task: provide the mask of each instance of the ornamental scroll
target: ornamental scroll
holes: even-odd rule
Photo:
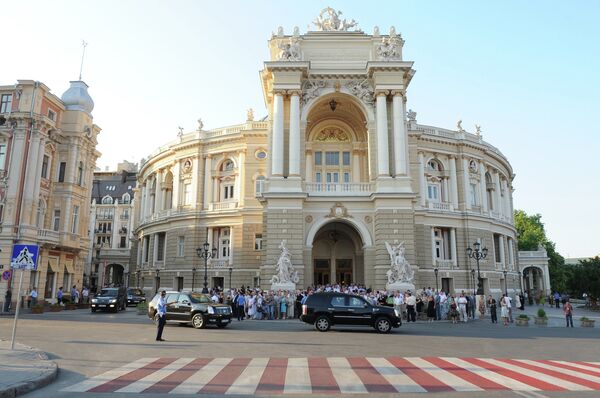
[[[348,133],[338,128],[334,127],[330,127],[324,129],[316,136],[315,141],[322,142],[349,142],[350,140]]]

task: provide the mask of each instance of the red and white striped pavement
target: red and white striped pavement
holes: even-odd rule
[[[61,390],[67,392],[94,392],[196,394],[254,394],[371,393],[469,391],[509,390],[514,391],[600,391],[600,362],[573,362],[550,360],[500,359],[440,357],[393,357],[383,358],[361,357],[336,357],[326,358],[143,358]]]

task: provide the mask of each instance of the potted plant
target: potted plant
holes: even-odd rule
[[[520,314],[516,319],[516,325],[519,326],[528,326],[529,318],[529,316],[525,314]]]
[[[143,302],[139,302],[136,306],[138,315],[143,315],[147,314],[148,308],[148,303],[144,301]]]
[[[31,313],[34,314],[40,314],[44,312],[44,305],[42,304],[36,304],[31,307]]]
[[[538,325],[546,326],[547,324],[548,319],[545,311],[543,308],[539,308],[537,312],[537,317],[535,317],[535,324]]]
[[[582,328],[583,327],[592,327],[592,329],[595,325],[595,320],[587,318],[588,317],[581,317],[580,319]]]

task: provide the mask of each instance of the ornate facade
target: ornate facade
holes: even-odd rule
[[[25,271],[23,282],[23,295],[34,287],[38,290],[39,299],[55,300],[57,290],[62,285],[67,293],[70,286],[77,285],[80,290],[83,283],[83,271],[89,248],[88,222],[92,176],[96,160],[100,154],[96,151],[97,137],[101,129],[93,123],[92,111],[94,103],[87,92],[87,85],[81,81],[73,81],[70,88],[59,98],[50,92],[49,88],[40,82],[20,79],[16,85],[0,86],[0,212],[1,218],[0,241],[0,262],[7,271],[9,267],[13,244],[30,244],[39,246],[38,271]],[[14,282],[10,279],[0,281],[0,295],[4,298],[4,291]],[[13,301],[17,301],[15,285],[13,289]]]
[[[243,124],[208,131],[203,129],[181,135],[154,153],[142,164],[138,179],[139,190],[136,210],[137,256],[138,272],[147,288],[202,287],[205,262],[195,254],[205,241],[217,249],[216,257],[208,262],[207,276],[209,286],[229,287],[250,284],[270,288],[284,241],[298,278],[298,288],[319,283],[356,282],[379,289],[386,287],[391,260],[386,245],[401,246],[416,287],[435,286],[449,290],[473,289],[475,262],[466,256],[466,249],[477,240],[489,249],[489,255],[479,263],[485,292],[520,289],[522,282],[517,264],[516,235],[512,217],[512,168],[504,154],[483,139],[479,126],[474,134],[464,130],[460,122],[455,130],[418,124],[414,111],[407,110],[407,90],[415,73],[413,62],[402,59],[403,39],[392,29],[384,36],[376,26],[372,35],[356,30],[356,21],[340,20],[336,11],[326,9],[315,22],[317,29],[301,35],[297,28],[288,36],[280,27],[269,42],[271,58],[261,71],[262,87],[269,114],[265,121],[248,120]]]

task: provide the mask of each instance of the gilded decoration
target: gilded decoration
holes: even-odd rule
[[[325,217],[334,218],[350,218],[353,217],[349,215],[346,207],[340,202],[336,202],[332,208],[331,206],[330,213]]]
[[[350,138],[348,134],[342,130],[336,127],[330,127],[324,129],[316,136],[315,141],[322,142],[349,142]]]

